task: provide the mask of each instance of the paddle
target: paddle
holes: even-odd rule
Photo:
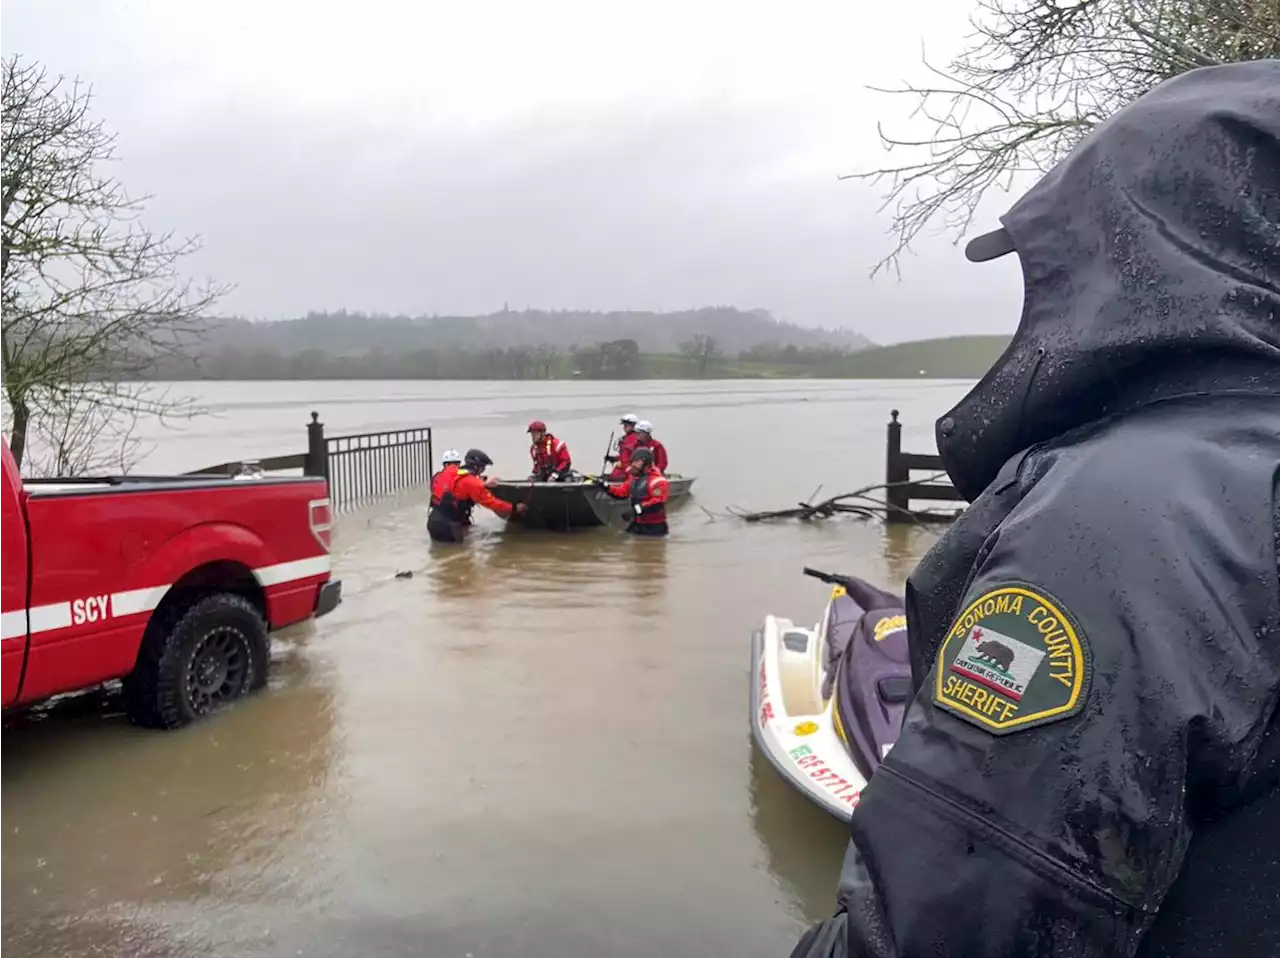
[[[616,430],[611,432],[602,462],[602,473],[608,471],[609,456],[612,451]]]

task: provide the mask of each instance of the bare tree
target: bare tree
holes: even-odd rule
[[[21,465],[30,436],[52,441],[45,458],[66,469],[88,468],[100,461],[99,453],[71,447],[121,436],[120,454],[128,452],[136,418],[189,413],[190,408],[133,381],[160,357],[187,356],[201,333],[204,316],[225,287],[207,285],[198,289],[177,274],[178,261],[197,247],[194,240],[174,242],[172,234],[150,234],[137,220],[146,198],[134,199],[103,168],[115,158],[115,138],[90,116],[91,91],[79,82],[50,77],[43,68],[11,56],[3,61],[3,167],[0,202],[3,225],[0,347],[11,450]]]
[[[560,364],[562,357],[561,351],[558,347],[548,344],[541,344],[534,348],[533,359],[536,377],[550,380],[554,376],[556,369]]]
[[[142,452],[143,443],[135,434],[137,418],[119,416],[113,406],[101,402],[96,388],[91,396],[75,397],[75,391],[83,388],[78,384],[69,384],[66,393],[59,396],[57,408],[50,411],[35,409],[30,420],[26,453],[25,471],[32,476],[79,476],[94,473],[125,473]]]
[[[705,334],[697,334],[687,341],[681,343],[679,347],[681,354],[694,364],[700,377],[705,376],[709,364],[720,355],[719,345],[715,338]]]
[[[508,348],[506,358],[507,368],[510,374],[517,380],[523,380],[534,371],[534,353],[531,347],[521,345]]]
[[[1165,79],[1197,67],[1280,56],[1280,0],[980,0],[968,48],[944,69],[924,63],[935,82],[879,91],[906,95],[917,101],[914,115],[933,127],[930,135],[903,139],[879,130],[885,149],[907,151],[911,157],[903,163],[849,177],[888,183],[885,206],[894,208],[892,251],[872,269],[899,268],[899,257],[931,222],[963,238],[985,193],[993,187],[1007,190],[1020,174],[1043,173],[1063,157],[1099,123]]]

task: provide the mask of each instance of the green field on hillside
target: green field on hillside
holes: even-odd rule
[[[837,368],[823,374],[860,378],[897,378],[914,377],[967,379],[980,378],[995,363],[1009,343],[1010,337],[993,335],[951,337],[900,343],[859,352],[840,362]]]
[[[979,379],[1001,354],[1010,339],[1005,336],[960,336],[909,342],[867,349],[824,364],[790,364],[721,358],[709,363],[703,378],[904,378]],[[698,378],[695,366],[682,355],[642,355],[641,364],[646,378],[659,379]]]
[[[898,379],[902,378],[979,379],[1001,354],[1009,339],[1002,336],[962,336],[915,341],[854,351],[826,350],[774,350],[762,359],[758,349],[714,358],[702,366],[688,355],[637,351],[633,340],[628,353],[612,352],[606,369],[601,370],[601,350],[620,343],[606,343],[567,352],[551,349],[544,358],[535,348],[495,349],[478,352],[389,351],[376,345],[360,354],[330,354],[315,350],[294,354],[270,352],[241,352],[225,363],[226,355],[207,356],[197,365],[189,362],[149,369],[146,378],[175,380],[438,380],[547,380],[570,379],[630,380],[645,379]]]

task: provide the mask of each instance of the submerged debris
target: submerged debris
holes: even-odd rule
[[[796,507],[771,511],[749,512],[733,507],[729,507],[730,514],[747,522],[757,522],[778,519],[797,518],[803,521],[826,518],[837,515],[852,515],[863,520],[893,514],[895,518],[910,521],[951,521],[957,513],[949,511],[919,510],[906,509],[868,494],[901,485],[916,484],[945,476],[945,471],[922,480],[875,484],[818,501],[813,501],[822,488],[815,489],[807,501],[798,503]]]

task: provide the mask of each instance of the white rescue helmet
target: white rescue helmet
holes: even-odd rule
[[[639,421],[635,413],[627,413],[620,418],[620,423],[633,425],[634,427]]]
[[[456,464],[462,463],[462,456],[457,450],[449,449],[442,454],[441,461],[441,465]]]
[[[643,432],[652,436],[653,426],[648,420],[637,422],[635,426],[636,431]]]

